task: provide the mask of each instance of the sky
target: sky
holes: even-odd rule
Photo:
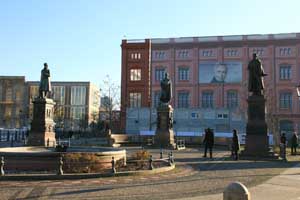
[[[25,76],[27,81],[38,81],[40,77],[40,72],[43,67],[43,63],[47,61],[51,74],[51,80],[56,81],[90,81],[97,85],[102,87],[103,81],[108,74],[115,83],[120,84],[121,76],[121,49],[120,45],[123,39],[165,38],[174,37],[205,36],[228,35],[258,34],[281,33],[300,32],[300,16],[299,12],[300,0],[287,0],[283,1],[265,0],[166,0],[0,0],[0,75],[19,76]]]

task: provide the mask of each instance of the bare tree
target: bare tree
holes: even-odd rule
[[[102,98],[101,99],[101,106],[104,111],[106,116],[107,116],[109,123],[109,127],[111,128],[113,117],[113,111],[115,110],[119,110],[120,108],[120,85],[115,82],[111,79],[109,75],[106,75],[106,76],[103,82],[102,86],[100,86],[100,94]]]

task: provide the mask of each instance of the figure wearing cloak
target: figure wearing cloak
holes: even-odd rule
[[[249,62],[248,66],[249,74],[248,91],[251,92],[253,92],[254,95],[262,95],[262,90],[264,90],[264,86],[263,77],[268,75],[266,74],[265,74],[260,60],[258,59],[256,54],[254,52],[253,57],[253,59]]]
[[[50,69],[49,71],[47,63],[44,63],[44,67],[41,71],[41,75],[39,87],[39,97],[41,98],[45,98],[50,91],[51,93],[51,89],[50,74]]]
[[[160,85],[161,85],[161,89],[160,102],[163,103],[169,103],[172,97],[172,90],[171,81],[170,81],[168,73],[165,73],[165,76],[163,80],[162,78]]]

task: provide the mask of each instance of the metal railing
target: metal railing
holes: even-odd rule
[[[185,140],[181,139],[177,139],[179,140],[176,140],[176,149],[178,150],[185,149]]]

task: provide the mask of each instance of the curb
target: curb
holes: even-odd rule
[[[82,174],[84,173],[76,174],[65,174],[61,175],[51,174],[42,174],[44,175],[39,174],[25,175],[27,174],[13,175],[8,175],[0,176],[0,181],[8,180],[12,181],[33,180],[31,181],[38,180],[67,180],[84,179],[97,178],[110,177],[127,176],[140,175],[144,175],[155,174],[170,171],[174,169],[175,169],[175,165],[171,165],[173,166],[162,167],[160,168],[156,168],[152,170],[129,171],[119,172],[106,174],[94,173]]]

